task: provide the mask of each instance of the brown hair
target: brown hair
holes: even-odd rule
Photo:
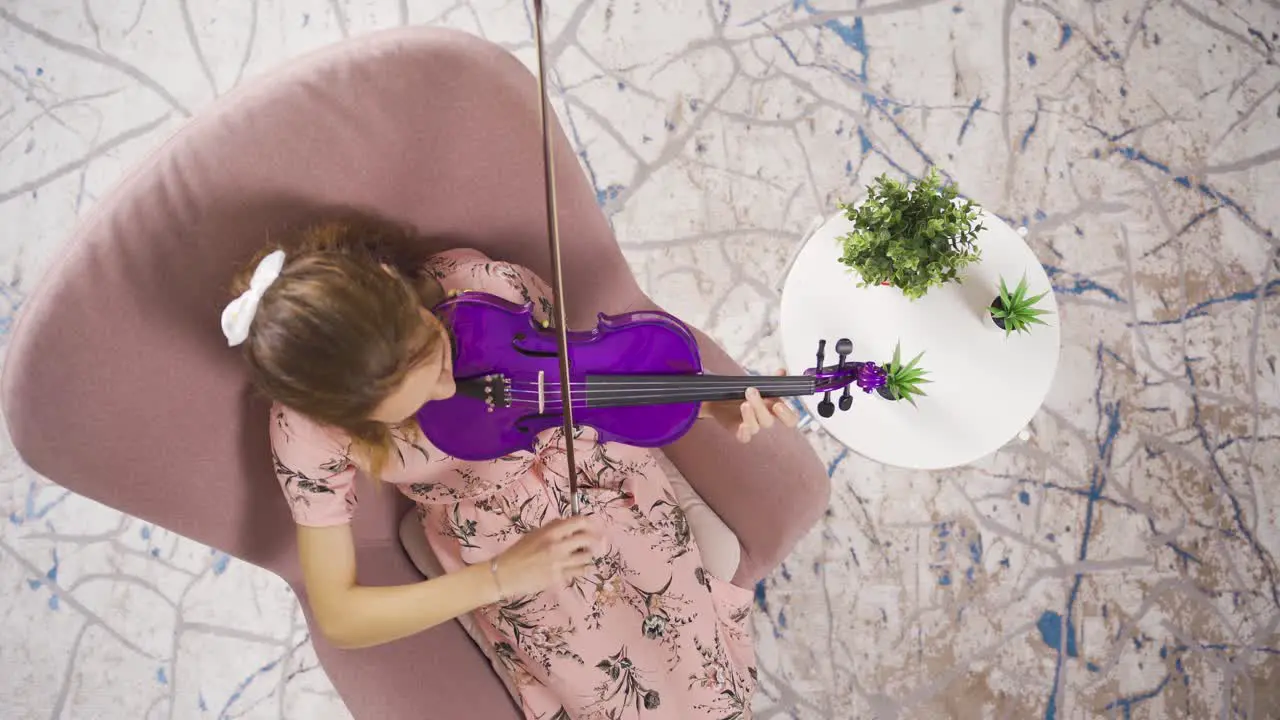
[[[236,296],[245,291],[259,260],[280,248],[287,254],[281,275],[263,294],[242,348],[253,382],[266,396],[320,423],[347,432],[371,475],[377,478],[393,446],[393,427],[368,419],[378,405],[405,379],[405,375],[445,339],[441,328],[424,323],[419,309],[433,306],[444,295],[438,283],[405,265],[413,260],[404,253],[414,240],[411,231],[367,216],[322,221],[284,232],[276,243],[268,243],[233,280],[232,291]]]

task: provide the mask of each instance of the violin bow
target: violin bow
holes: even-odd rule
[[[574,449],[574,437],[575,427],[571,397],[570,366],[568,350],[567,321],[558,226],[551,127],[551,112],[547,91],[544,45],[542,28],[543,0],[532,0],[539,95],[547,226],[551,259],[554,314],[554,328],[557,337],[561,381],[560,386],[564,441],[568,472],[571,514],[579,515],[578,480]]]

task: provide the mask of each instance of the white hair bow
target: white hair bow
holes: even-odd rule
[[[277,250],[264,257],[253,273],[248,290],[227,305],[221,316],[221,325],[229,346],[233,347],[241,344],[247,339],[250,327],[261,299],[265,292],[280,275],[285,261],[285,253],[281,250]]]

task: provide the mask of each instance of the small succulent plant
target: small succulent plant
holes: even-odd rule
[[[994,299],[989,311],[994,323],[1005,331],[1006,337],[1015,332],[1028,332],[1031,326],[1037,324],[1047,324],[1039,317],[1050,312],[1034,306],[1047,295],[1048,291],[1032,297],[1027,296],[1027,281],[1025,274],[1014,290],[1010,291],[1004,278],[1001,277],[998,296]]]
[[[919,366],[919,362],[924,353],[922,352],[904,365],[901,361],[900,342],[895,347],[892,360],[883,366],[885,373],[884,385],[880,390],[881,395],[892,400],[906,400],[914,406],[916,397],[923,397],[927,395],[919,386],[932,382],[924,377],[929,373]]]

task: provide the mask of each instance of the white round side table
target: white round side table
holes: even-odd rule
[[[962,281],[931,289],[924,297],[911,302],[896,288],[885,286],[860,288],[858,275],[841,263],[840,239],[854,226],[842,213],[827,221],[808,238],[789,271],[782,292],[781,327],[787,371],[795,375],[815,365],[818,340],[826,339],[825,364],[836,364],[835,342],[844,337],[852,341],[851,361],[888,362],[898,341],[903,363],[923,351],[920,366],[929,372],[924,396],[911,403],[889,401],[853,386],[853,407],[824,419],[816,413],[820,395],[804,399],[809,411],[827,432],[858,454],[889,465],[918,469],[941,469],[970,463],[999,449],[1023,429],[1042,404],[1056,371],[1061,342],[1056,300],[1051,291],[1038,306],[1051,312],[1027,333],[1008,336],[993,323],[986,309],[997,295],[1001,276],[1012,290],[1025,274],[1031,296],[1052,289],[1046,271],[1020,236],[1002,220],[984,211],[980,217],[985,229],[975,239],[983,258],[963,272]]]

